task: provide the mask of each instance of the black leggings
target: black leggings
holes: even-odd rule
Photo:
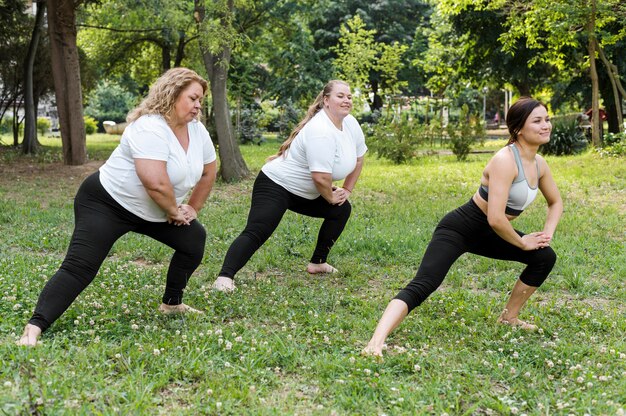
[[[331,205],[321,196],[313,200],[307,199],[293,194],[270,179],[261,171],[254,182],[251,205],[246,226],[243,232],[234,240],[226,254],[222,268],[219,275],[231,278],[240,270],[272,234],[279,224],[284,214],[288,209],[297,213],[318,218],[324,218],[318,237],[316,247],[311,259],[311,263],[325,263],[330,250],[341,234],[349,218],[351,211],[351,206],[348,201],[341,205]]]
[[[45,331],[57,318],[61,316],[74,300],[93,280],[115,241],[130,231],[146,235],[173,248],[175,252],[171,260],[167,276],[166,288],[162,300],[165,304],[176,305],[181,303],[184,289],[191,275],[199,265],[203,256],[206,234],[202,225],[196,219],[188,226],[177,226],[163,222],[148,222],[131,213],[116,202],[101,185],[98,171],[88,177],[81,185],[74,200],[75,227],[67,254],[59,269],[46,284],[40,295],[33,315],[29,322]]]
[[[489,226],[486,216],[471,198],[468,203],[447,214],[439,223],[427,248],[415,278],[402,290],[398,294],[395,298],[405,302],[409,308],[409,312],[419,305],[440,286],[453,263],[463,254],[467,252],[495,259],[516,261],[527,265],[519,279],[528,286],[539,287],[545,280],[556,262],[556,255],[552,248],[548,247],[537,250],[525,251],[509,243],[496,234],[494,230]],[[515,230],[521,237],[525,234]]]

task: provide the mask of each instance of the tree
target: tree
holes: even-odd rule
[[[239,149],[233,129],[227,93],[227,82],[232,50],[237,36],[236,30],[233,25],[234,15],[234,0],[194,0],[194,14],[200,36],[200,49],[209,80],[218,142],[218,149],[221,163],[220,168],[220,175],[224,180],[229,181],[239,180],[249,175],[249,171]]]
[[[83,117],[82,98],[79,57],[76,41],[76,22],[75,17],[77,4],[70,0],[48,0],[48,30],[51,48],[51,63],[54,81],[57,108],[59,116],[62,142],[64,163],[68,165],[80,165],[86,162],[86,138]]]
[[[181,66],[188,53],[188,45],[196,39],[194,32],[193,4],[190,0],[184,1],[143,0],[139,6],[135,0],[102,0],[85,8],[81,25],[80,45],[85,48],[90,58],[99,65],[106,76],[113,76],[131,73],[137,82],[148,85],[162,73],[172,67]]]
[[[33,85],[33,75],[38,46],[42,28],[45,10],[45,2],[33,3],[37,5],[36,17],[24,67],[24,103],[25,117],[24,138],[22,144],[22,152],[25,154],[35,153],[39,145],[37,138],[37,106],[34,98]]]
[[[612,44],[626,37],[626,31],[623,23],[626,18],[626,9],[620,0],[604,0],[600,3],[595,0],[581,0],[575,8],[568,0],[534,0],[523,2],[506,3],[507,17],[505,26],[509,30],[500,38],[505,48],[514,54],[516,40],[524,36],[530,48],[541,52],[529,63],[530,67],[537,62],[548,62],[561,70],[574,66],[588,68],[592,89],[591,97],[592,109],[592,140],[595,146],[600,145],[599,89],[598,72],[596,62],[597,55],[603,48],[605,44]],[[571,62],[566,59],[570,56],[567,52],[570,48],[587,50],[579,62]],[[502,0],[491,0],[489,7],[505,7]],[[612,74],[614,68],[607,58],[605,63],[608,67],[608,72]],[[617,32],[612,32],[608,29],[616,29],[614,22],[622,22],[617,28]],[[620,77],[613,77],[613,82],[617,82]],[[620,100],[615,98],[619,108]]]
[[[27,48],[30,28],[28,16],[24,12],[25,6],[22,0],[4,0],[0,4],[0,122],[9,109],[16,106],[16,100],[20,99],[23,89],[23,66],[25,59],[25,52]],[[16,112],[14,111],[13,123],[14,145],[18,145],[18,133]]]

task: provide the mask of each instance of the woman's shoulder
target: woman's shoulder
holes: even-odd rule
[[[138,130],[142,131],[149,130],[160,130],[164,128],[167,128],[167,124],[165,120],[161,115],[155,114],[146,114],[141,116],[137,119],[129,124],[128,128],[132,130]]]

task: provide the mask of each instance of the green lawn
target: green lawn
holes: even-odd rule
[[[143,236],[127,235],[118,242],[94,282],[44,336],[42,346],[20,349],[14,344],[33,309],[40,290],[62,260],[73,227],[72,199],[81,180],[95,169],[117,143],[117,139],[102,135],[88,140],[90,163],[84,167],[61,166],[58,139],[44,139],[49,148],[39,157],[20,158],[11,150],[0,151],[0,357],[0,413],[5,414],[230,414],[234,415],[343,414],[475,414],[482,415],[623,414],[626,407],[626,165],[623,158],[602,158],[591,151],[577,157],[547,157],[565,201],[565,212],[552,245],[560,257],[552,274],[523,312],[523,318],[533,317],[543,331],[527,333],[494,324],[522,265],[465,255],[454,265],[440,290],[415,311],[390,338],[383,363],[359,355],[388,301],[413,277],[434,227],[443,214],[471,198],[489,154],[473,154],[462,164],[451,155],[428,156],[401,167],[369,156],[353,197],[353,216],[328,260],[341,271],[333,276],[310,276],[304,271],[321,221],[288,213],[275,233],[237,277],[239,291],[229,296],[209,290],[228,246],[245,225],[253,178],[237,184],[218,183],[200,218],[208,233],[206,256],[186,291],[186,302],[207,312],[201,317],[164,317],[157,313],[171,250]],[[529,232],[541,229],[546,202],[540,199],[517,220],[515,226]],[[241,147],[249,167],[256,173],[278,144]]]

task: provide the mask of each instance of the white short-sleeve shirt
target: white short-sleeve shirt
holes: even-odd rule
[[[178,204],[182,203],[190,190],[194,187],[201,177],[205,165],[216,160],[216,153],[208,132],[201,122],[193,121],[188,123],[189,145],[186,153],[163,117],[158,115],[144,115],[127,126],[122,136],[120,143],[100,170],[100,182],[111,197],[127,210],[143,219],[153,222],[165,222],[168,215],[151,199],[136,173],[134,159],[147,159],[165,161],[168,175],[174,189],[174,194]]]
[[[355,169],[357,158],[363,156],[367,150],[363,132],[357,120],[351,114],[345,117],[342,124],[342,130],[337,129],[323,109],[308,122],[295,138],[285,155],[279,157],[267,163],[262,167],[262,171],[272,180],[294,194],[311,200],[320,196],[312,179],[312,172],[331,173],[333,181],[342,180]]]

